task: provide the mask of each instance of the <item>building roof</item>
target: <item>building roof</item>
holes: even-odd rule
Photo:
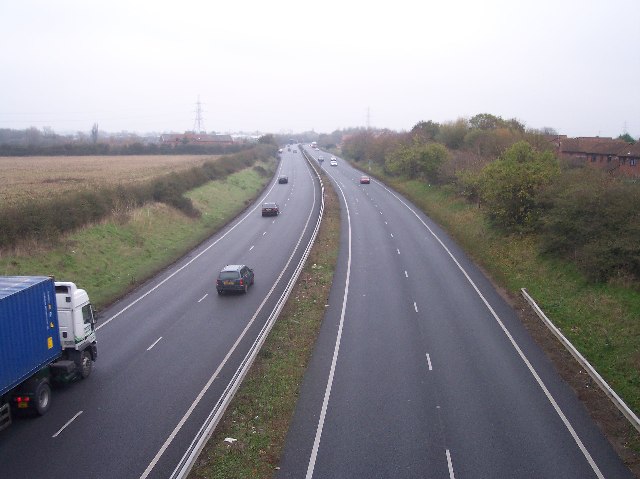
[[[579,137],[566,139],[561,142],[560,148],[562,153],[579,153],[592,154],[615,155],[622,149],[630,145],[624,141],[606,137]]]
[[[617,154],[620,157],[631,157],[640,158],[640,142],[636,142],[635,144],[630,145],[628,144],[621,149]]]

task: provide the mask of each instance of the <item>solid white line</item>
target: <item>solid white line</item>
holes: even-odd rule
[[[273,285],[263,300],[256,311],[214,372],[192,403],[174,429],[149,464],[146,469],[140,477],[140,479],[146,479],[186,422],[227,363],[229,359],[235,351],[261,312],[263,308],[275,290],[292,260],[301,242],[314,210],[316,200],[314,187],[314,198],[308,218],[298,241],[286,264],[274,282]]]
[[[96,327],[96,331],[105,326],[157,289],[195,261],[212,248],[229,234],[237,227],[253,214],[254,211],[257,210],[274,188],[278,183],[274,182],[261,201],[257,202],[253,209],[247,212],[247,214],[220,237],[195,256],[192,259],[176,270],[155,286],[119,311]]]
[[[444,243],[410,206],[394,193],[383,185],[384,190],[385,189],[415,215],[418,220],[422,223],[450,257],[475,291],[509,340],[516,351],[521,358],[540,387],[581,451],[594,472],[599,479],[604,479],[603,475],[571,424],[546,386],[535,369],[508,330],[500,318],[484,296],[466,271],[447,247]]]
[[[198,300],[198,304],[199,303],[205,299],[208,295],[208,294],[209,293],[205,294],[202,298]]]
[[[348,228],[348,257],[344,296],[343,297],[342,309],[335,346],[328,380],[326,387],[320,416],[306,475],[306,479],[311,479],[313,475],[325,419],[334,376],[339,351],[345,316],[348,296],[351,264],[352,244],[352,238],[349,207],[343,189],[339,188],[346,207]]]
[[[405,277],[408,278],[408,273],[405,269]]]
[[[162,336],[158,338],[152,345],[147,348],[147,351],[150,351],[161,339],[162,341]]]
[[[417,304],[418,303],[414,302],[414,308],[416,313],[418,313],[418,309]]]
[[[447,462],[448,466],[449,474],[450,479],[455,479],[455,477],[453,469],[452,461],[449,449],[447,449],[446,452]]]
[[[427,353],[426,356],[428,363],[429,371],[432,371],[432,365],[429,353]]]
[[[62,426],[62,428],[55,433],[52,437],[53,438],[55,438],[66,428],[79,416],[84,412],[81,410],[72,417],[66,424]]]

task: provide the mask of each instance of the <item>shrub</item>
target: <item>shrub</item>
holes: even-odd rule
[[[542,191],[560,171],[558,161],[551,152],[537,152],[528,142],[522,141],[512,146],[497,160],[487,165],[482,171],[478,179],[479,190],[481,201],[485,204],[490,218],[494,224],[506,230],[527,230],[535,224],[539,213],[537,202],[537,197]]]
[[[557,178],[541,198],[541,207],[545,209],[541,219],[540,227],[543,251],[551,253],[574,260],[590,279],[596,281],[604,281],[618,274],[629,275],[640,280],[640,213],[637,208],[640,203],[640,185],[625,182],[592,168],[570,169]]]

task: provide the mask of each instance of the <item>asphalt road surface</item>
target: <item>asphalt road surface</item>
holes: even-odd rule
[[[258,201],[229,226],[135,292],[100,314],[98,333],[98,359],[89,378],[68,387],[54,390],[51,410],[45,417],[19,420],[0,434],[0,478],[168,478],[177,470],[205,422],[221,399],[228,384],[281,294],[303,252],[318,218],[321,197],[318,179],[300,153],[284,151],[278,172],[289,176],[289,184],[278,184],[275,179]],[[247,264],[255,270],[255,283],[246,294],[218,296],[214,285],[218,271],[227,264]],[[259,206],[265,200],[276,201],[282,210],[278,217],[263,217]]]
[[[326,315],[305,380],[277,478],[295,478],[617,478],[632,477],[571,390],[555,372],[552,365],[525,330],[516,315],[480,271],[442,230],[412,204],[373,179],[370,185],[359,184],[361,173],[338,158],[338,166],[329,166],[330,154],[307,149],[315,157],[324,155],[323,169],[329,174],[342,202],[342,233],[340,254]]]

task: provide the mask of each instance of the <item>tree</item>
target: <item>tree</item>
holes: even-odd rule
[[[420,121],[411,129],[410,133],[413,138],[419,138],[422,142],[433,141],[436,137],[441,126],[437,123],[430,120],[428,121]]]
[[[469,120],[469,126],[474,129],[487,130],[492,130],[504,125],[505,123],[501,117],[497,116],[487,113],[482,113],[474,116]]]
[[[590,279],[597,281],[604,281],[617,274],[630,275],[640,280],[640,213],[637,206],[640,202],[640,185],[617,179],[596,168],[569,169],[557,177],[541,197],[541,205],[543,209],[540,226],[543,251],[575,261]]]
[[[98,132],[99,134],[98,124],[96,123],[94,123],[91,130],[91,139],[93,144],[96,144],[98,140]]]
[[[528,143],[523,140],[511,146],[499,159],[487,165],[482,171],[478,180],[480,199],[486,206],[490,219],[498,226],[508,230],[525,230],[531,228],[535,223],[540,212],[537,203],[538,196],[543,190],[560,171],[558,160],[550,151],[538,152]]]
[[[466,120],[462,118],[460,118],[454,122],[450,122],[442,124],[439,129],[439,130],[435,140],[441,143],[452,149],[458,149],[463,145],[465,136],[468,130],[468,124]]]
[[[449,153],[443,145],[436,143],[423,144],[416,142],[411,146],[401,145],[388,155],[384,165],[390,173],[429,181],[430,182],[436,182],[440,180],[442,166],[449,160]]]
[[[631,144],[635,144],[636,140],[628,133],[625,133],[621,135],[617,138]]]
[[[277,145],[277,143],[273,134],[267,134],[262,136],[258,138],[258,143],[263,144],[268,144]]]

